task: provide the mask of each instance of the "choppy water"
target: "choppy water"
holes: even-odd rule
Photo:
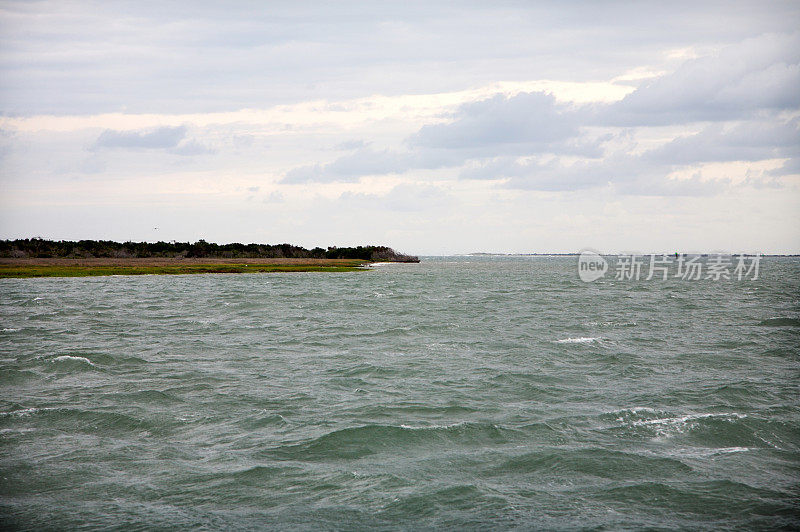
[[[759,281],[578,281],[575,257],[429,259],[420,264],[380,266],[369,272],[343,273],[162,276],[0,280],[0,525],[27,528],[173,527],[319,529],[430,528],[464,529],[621,527],[748,528],[800,527],[800,260],[788,258],[765,258]]]

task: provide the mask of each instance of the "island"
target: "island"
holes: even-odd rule
[[[59,241],[32,238],[0,241],[0,278],[41,277],[67,277],[117,275],[219,273],[312,272],[345,272],[365,270],[372,262],[420,262],[418,257],[399,253],[386,246],[329,247],[308,249],[290,244],[217,244],[200,240],[196,242],[120,242],[99,240]]]

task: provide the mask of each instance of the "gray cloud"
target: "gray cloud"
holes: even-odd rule
[[[453,115],[453,121],[445,124],[425,126],[405,141],[409,148],[406,152],[387,150],[377,151],[364,144],[347,144],[355,150],[326,165],[308,165],[290,170],[283,178],[282,183],[327,182],[353,182],[363,176],[405,172],[412,169],[431,169],[458,166],[469,160],[508,154],[552,153],[596,157],[603,155],[597,140],[578,138],[581,111],[557,104],[552,96],[544,93],[521,93],[511,98],[499,96],[462,105]]]
[[[600,110],[598,120],[603,124],[627,126],[633,125],[650,126],[698,121],[723,121],[749,117],[761,109],[778,110],[799,108],[800,102],[800,33],[787,34],[768,34],[724,48],[718,54],[689,60],[674,72],[647,82],[619,102]]]
[[[463,159],[460,155],[449,153],[445,150],[415,150],[403,152],[387,149],[379,151],[367,147],[358,149],[352,153],[339,158],[328,164],[307,165],[295,168],[287,172],[280,183],[291,184],[314,182],[356,182],[362,177],[368,175],[382,175],[396,173],[402,173],[415,168],[436,168],[458,165]]]
[[[393,2],[280,3],[267,9],[255,9],[251,2],[193,2],[190,9],[183,3],[62,2],[44,0],[36,2],[5,2],[0,37],[1,100],[4,113],[93,113],[113,111],[181,113],[229,110],[324,98],[332,100],[376,94],[399,94],[441,92],[505,80],[538,78],[579,81],[608,79],[649,62],[667,49],[730,43],[770,31],[794,31],[798,23],[797,2],[771,2],[768,7],[752,1],[640,2],[634,10],[624,3],[562,2],[499,2],[495,3]]]
[[[209,154],[216,153],[216,150],[195,140],[185,140],[169,151],[179,155],[189,156]]]
[[[412,146],[453,149],[490,149],[499,145],[524,144],[528,150],[542,150],[555,143],[575,136],[578,132],[578,123],[576,114],[566,107],[557,105],[553,96],[543,93],[524,93],[508,98],[501,95],[461,106],[457,113],[454,121],[449,123],[425,126],[407,142]]]
[[[465,179],[507,179],[504,187],[519,189],[549,191],[568,191],[602,186],[615,182],[626,182],[635,179],[637,175],[641,175],[641,169],[628,157],[619,156],[602,160],[578,161],[572,164],[566,165],[556,160],[541,162],[533,160],[521,162],[513,158],[497,158],[475,167],[462,171],[460,178]]]
[[[159,149],[175,148],[186,135],[186,126],[179,126],[177,127],[163,127],[148,131],[124,131],[106,130],[102,132],[95,142],[95,147],[102,148],[126,148]]]
[[[646,153],[644,158],[657,163],[671,165],[685,165],[705,162],[754,161],[776,158],[800,157],[800,120],[794,119],[786,122],[760,121],[751,121],[739,123],[731,127],[720,124],[712,124],[697,134],[679,137],[661,147]]]
[[[522,161],[507,157],[494,159],[477,166],[463,170],[460,175],[460,179],[504,180],[501,186],[509,189],[563,192],[603,187],[613,187],[617,193],[627,195],[668,196],[706,196],[718,193],[730,184],[730,180],[704,180],[699,173],[688,179],[669,179],[665,177],[673,170],[673,165],[656,163],[645,157],[620,153],[602,159],[582,160],[567,164],[555,159],[544,162],[534,160]]]
[[[543,190],[573,190],[613,184],[631,193],[656,194],[708,194],[715,184],[699,179],[672,181],[664,178],[677,167],[708,162],[755,161],[777,158],[796,158],[800,153],[800,131],[798,119],[779,120],[778,112],[800,109],[800,33],[763,35],[726,48],[716,54],[687,61],[674,72],[645,83],[621,102],[578,107],[558,104],[550,94],[525,92],[512,97],[498,96],[462,105],[452,114],[450,122],[425,126],[406,140],[407,152],[360,148],[326,165],[307,166],[290,171],[283,182],[304,182],[357,181],[360,176],[405,172],[412,169],[467,166],[460,171],[460,179],[507,179],[506,187]],[[621,152],[604,153],[602,144],[608,137],[594,138],[586,132],[590,126],[636,125],[644,127],[687,124],[701,120],[715,122],[695,134],[681,136],[662,146],[636,156]],[[545,163],[538,162],[543,154],[556,157]],[[579,157],[577,162],[562,163],[563,157]],[[528,157],[528,161],[518,163],[518,156]]]
[[[367,148],[361,148],[352,153],[339,158],[331,163],[323,165],[308,165],[289,170],[281,182],[287,184],[291,184],[311,182],[351,182],[358,181],[363,175],[403,172],[409,169],[408,155],[400,154],[389,150],[377,151]]]

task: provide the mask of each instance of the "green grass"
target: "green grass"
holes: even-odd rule
[[[342,272],[363,271],[363,261],[353,261],[348,263],[335,265],[299,264],[204,264],[157,266],[94,266],[60,265],[47,266],[41,265],[0,265],[0,278],[62,277],[74,277],[120,275],[141,275],[156,274],[163,275],[216,273],[262,273],[285,272]]]

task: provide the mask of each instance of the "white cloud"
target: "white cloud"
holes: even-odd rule
[[[100,148],[126,148],[157,149],[174,148],[186,136],[186,129],[183,125],[176,127],[163,127],[148,131],[124,131],[106,130],[102,132],[95,142],[95,147]]]

